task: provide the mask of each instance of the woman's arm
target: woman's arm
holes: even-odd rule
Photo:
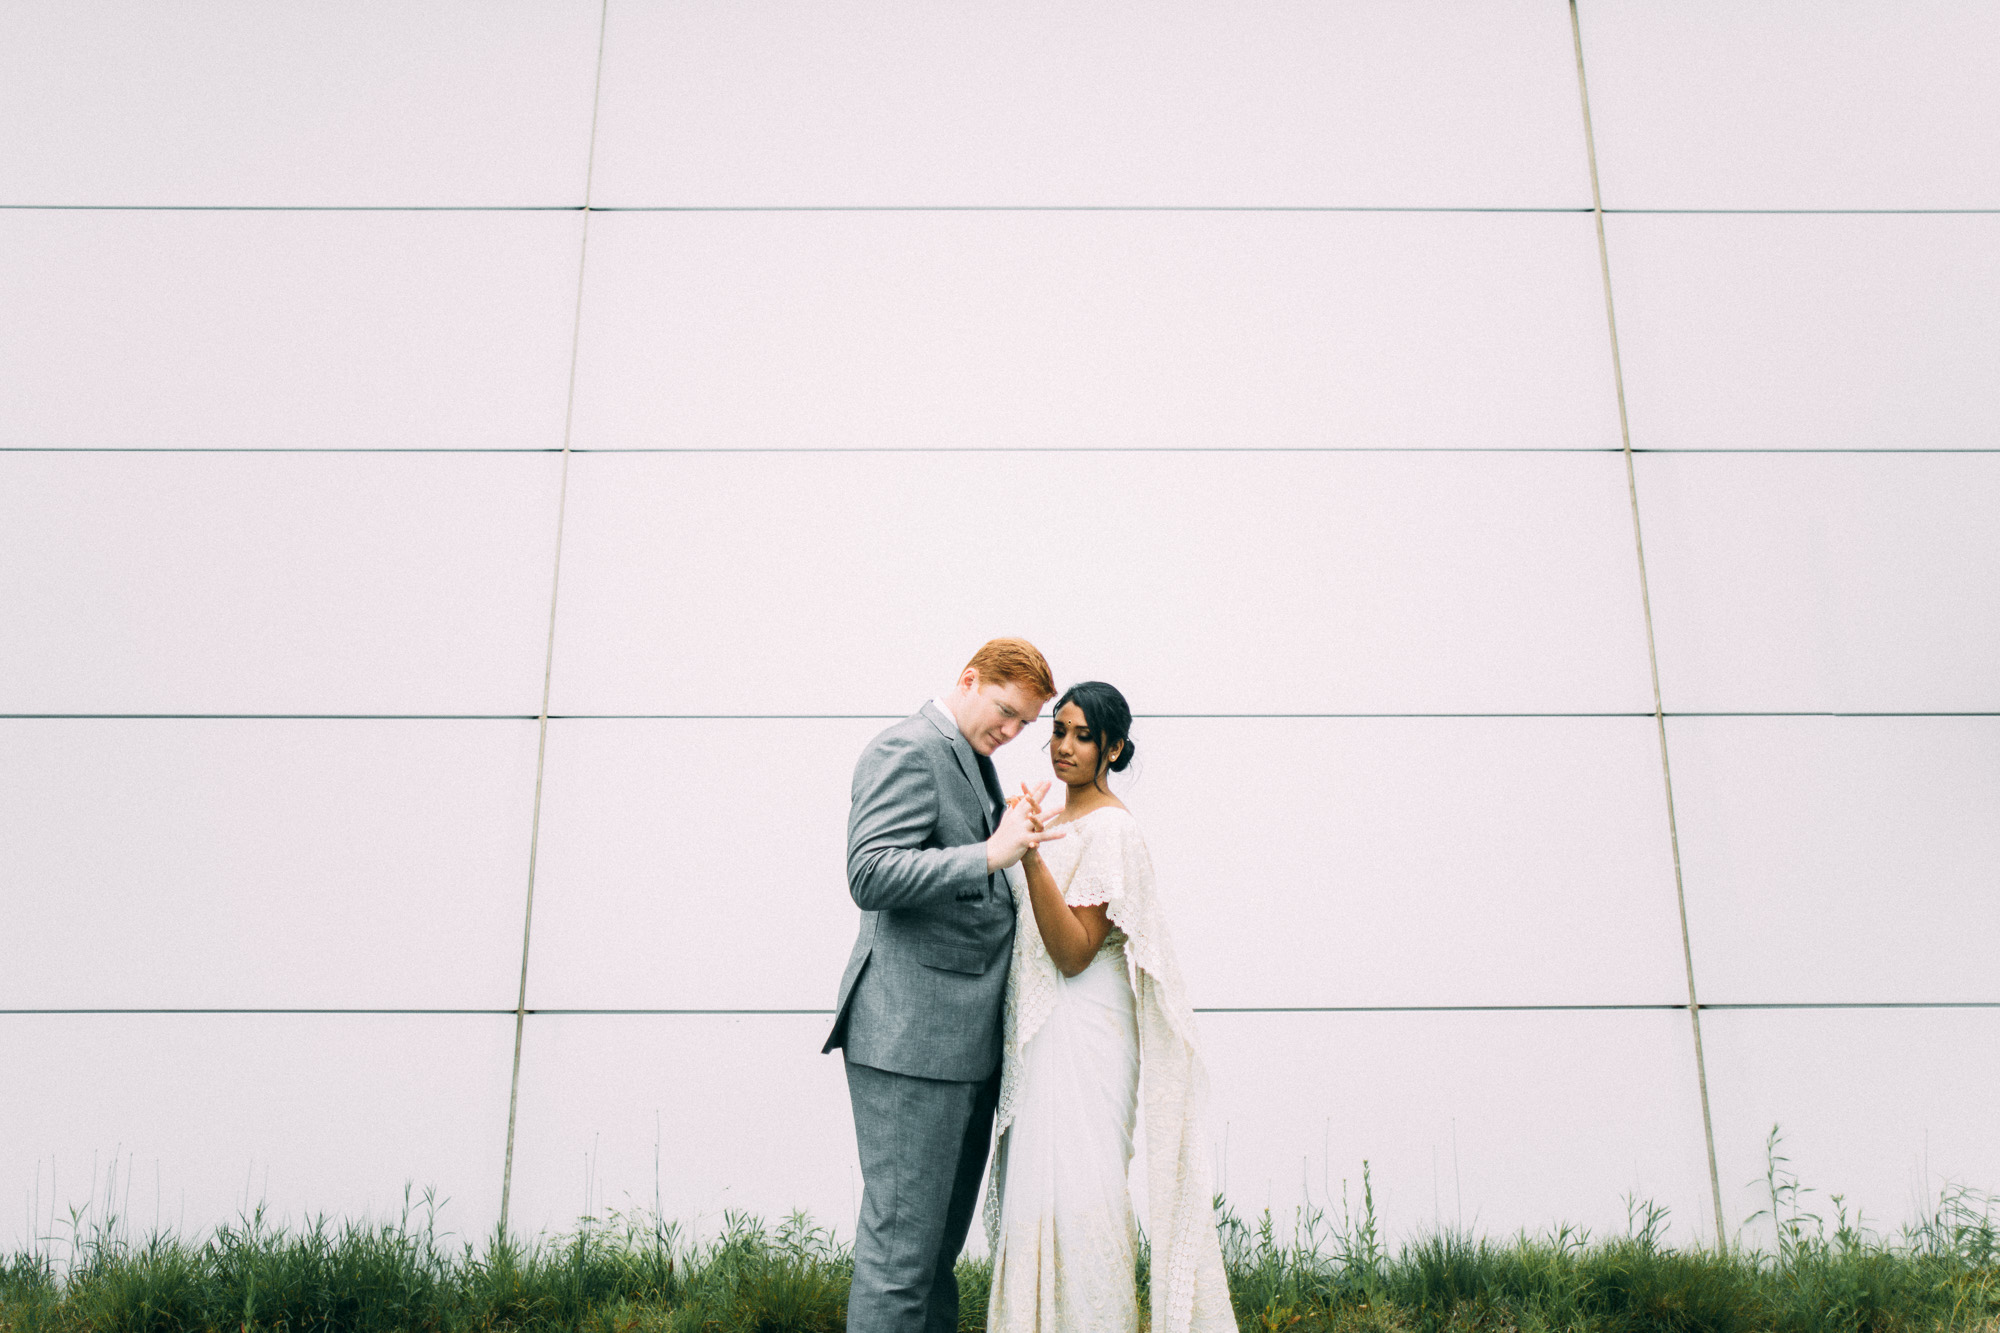
[[[1067,904],[1041,856],[1031,849],[1021,862],[1029,888],[1032,910],[1047,951],[1064,976],[1075,976],[1087,967],[1111,929],[1107,906],[1103,904],[1075,907]]]

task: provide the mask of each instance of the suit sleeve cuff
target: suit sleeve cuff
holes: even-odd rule
[[[989,879],[986,863],[986,848],[984,842],[951,849],[950,873],[956,901],[977,901],[985,897]]]

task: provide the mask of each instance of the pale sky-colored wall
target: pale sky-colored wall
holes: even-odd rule
[[[1326,1201],[1369,1160],[1388,1226],[1621,1226],[1628,1190],[1669,1204],[1678,1240],[1714,1233],[1675,869],[1571,26],[1562,3],[1012,6],[1003,14],[911,3],[268,5],[192,2],[0,10],[0,597],[8,630],[0,665],[0,1245],[30,1244],[117,1168],[127,1217],[204,1229],[260,1197],[280,1216],[394,1211],[407,1179],[449,1197],[444,1224],[476,1236],[499,1214],[530,846],[538,855],[511,1204],[517,1227],[562,1228],[584,1209],[810,1211],[846,1231],[860,1188],[840,1068],[817,1051],[855,924],[840,870],[847,777],[857,750],[997,632],[1033,637],[1065,680],[1109,678],[1132,699],[1142,760],[1124,791],[1145,823],[1210,1048],[1217,1164],[1240,1211]],[[2000,105],[1989,95],[2000,21],[1986,4],[1584,4],[1580,10],[1724,1217],[1740,1224],[1775,1120],[1805,1181],[1892,1225],[1946,1178],[2000,1189],[2000,449]],[[997,756],[1009,782],[1042,775],[1039,728]]]

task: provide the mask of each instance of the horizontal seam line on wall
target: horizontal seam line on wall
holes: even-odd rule
[[[605,212],[646,214],[875,213],[1239,213],[1262,214],[1589,214],[1588,206],[1366,205],[1205,204],[1006,204],[796,205],[634,205],[606,207]]]
[[[1300,214],[1390,213],[1451,214],[1590,214],[1588,206],[1157,204],[800,204],[716,205],[662,205],[590,206],[591,213],[688,214],[967,213],[1277,213]],[[584,212],[584,205],[434,205],[56,204],[15,203],[0,205],[0,210],[23,211],[338,213],[397,212],[428,213]]]
[[[147,1008],[0,1008],[0,1016],[230,1015],[480,1016],[514,1017],[514,1009],[175,1007]],[[1196,1007],[1195,1012],[1217,1014],[1292,1013],[1639,1012],[1681,1012],[1689,1009],[1686,1003],[1649,1004],[1389,1005],[1375,1006],[1228,1006]],[[1702,1011],[2000,1009],[2000,1001],[1937,1001],[1865,1002],[1791,1002],[1701,1003]],[[833,1009],[787,1008],[527,1008],[528,1016],[833,1016]]]
[[[1591,206],[1183,204],[797,204],[717,205],[590,205],[592,213],[713,214],[778,213],[1080,213],[1519,214],[1591,215]],[[5,203],[0,211],[94,212],[439,213],[584,212],[584,204],[292,204],[288,205],[206,204]],[[1976,216],[2000,213],[2000,208],[1978,207],[1836,208],[1606,207],[1605,215],[1652,216]]]
[[[623,448],[572,448],[569,453],[608,456],[637,455],[696,455],[722,457],[764,455],[907,455],[1258,454],[1297,455],[1304,454],[1621,455],[1623,449],[1609,446],[1173,446],[1169,445],[1083,446],[761,446],[757,447],[647,446]],[[0,445],[0,453],[180,455],[560,455],[562,450],[539,447],[183,446],[46,446]],[[1726,455],[1799,456],[1841,455],[1928,456],[1984,455],[2000,453],[2000,447],[1894,447],[1669,447],[1633,448],[1634,455]]]
[[[394,204],[289,204],[261,205],[239,204],[138,204],[0,203],[0,211],[93,212],[189,212],[316,213],[493,213],[534,212],[583,213],[583,204],[437,205]]]
[[[1617,712],[1297,712],[1275,713],[1133,713],[1135,720],[1553,720],[1652,719],[1650,711]],[[220,713],[0,713],[0,720],[144,720],[539,721],[537,714]],[[841,714],[791,713],[549,714],[550,720],[677,721],[739,720],[896,721],[909,715],[904,713]],[[1734,718],[2000,718],[1998,710],[1789,711],[1666,711],[1667,719]]]
[[[1602,210],[1605,215],[1678,216],[1949,216],[1957,215],[1976,216],[2000,213],[2000,208],[1983,207],[1837,208],[1735,208],[1607,207]]]
[[[751,455],[1004,454],[1305,454],[1328,453],[1573,454],[1623,453],[1610,446],[1270,446],[1174,446],[1168,445],[1080,446],[765,446],[748,447],[692,446],[576,447],[571,454],[628,455]],[[20,453],[213,454],[561,454],[559,449],[521,447],[205,446],[0,446],[0,452]],[[1884,450],[1888,452],[1966,452],[1957,450]],[[1779,450],[1770,452],[1809,452],[1804,450]],[[1701,450],[1705,452],[1737,452],[1728,450]]]

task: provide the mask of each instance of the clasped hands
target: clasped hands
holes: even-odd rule
[[[1062,838],[1066,834],[1047,830],[1046,823],[1048,817],[1041,809],[1041,802],[1051,784],[1047,780],[1032,789],[1023,782],[1020,794],[1007,799],[1007,810],[999,826],[987,843],[987,860],[989,873],[1013,865],[1046,841]]]

